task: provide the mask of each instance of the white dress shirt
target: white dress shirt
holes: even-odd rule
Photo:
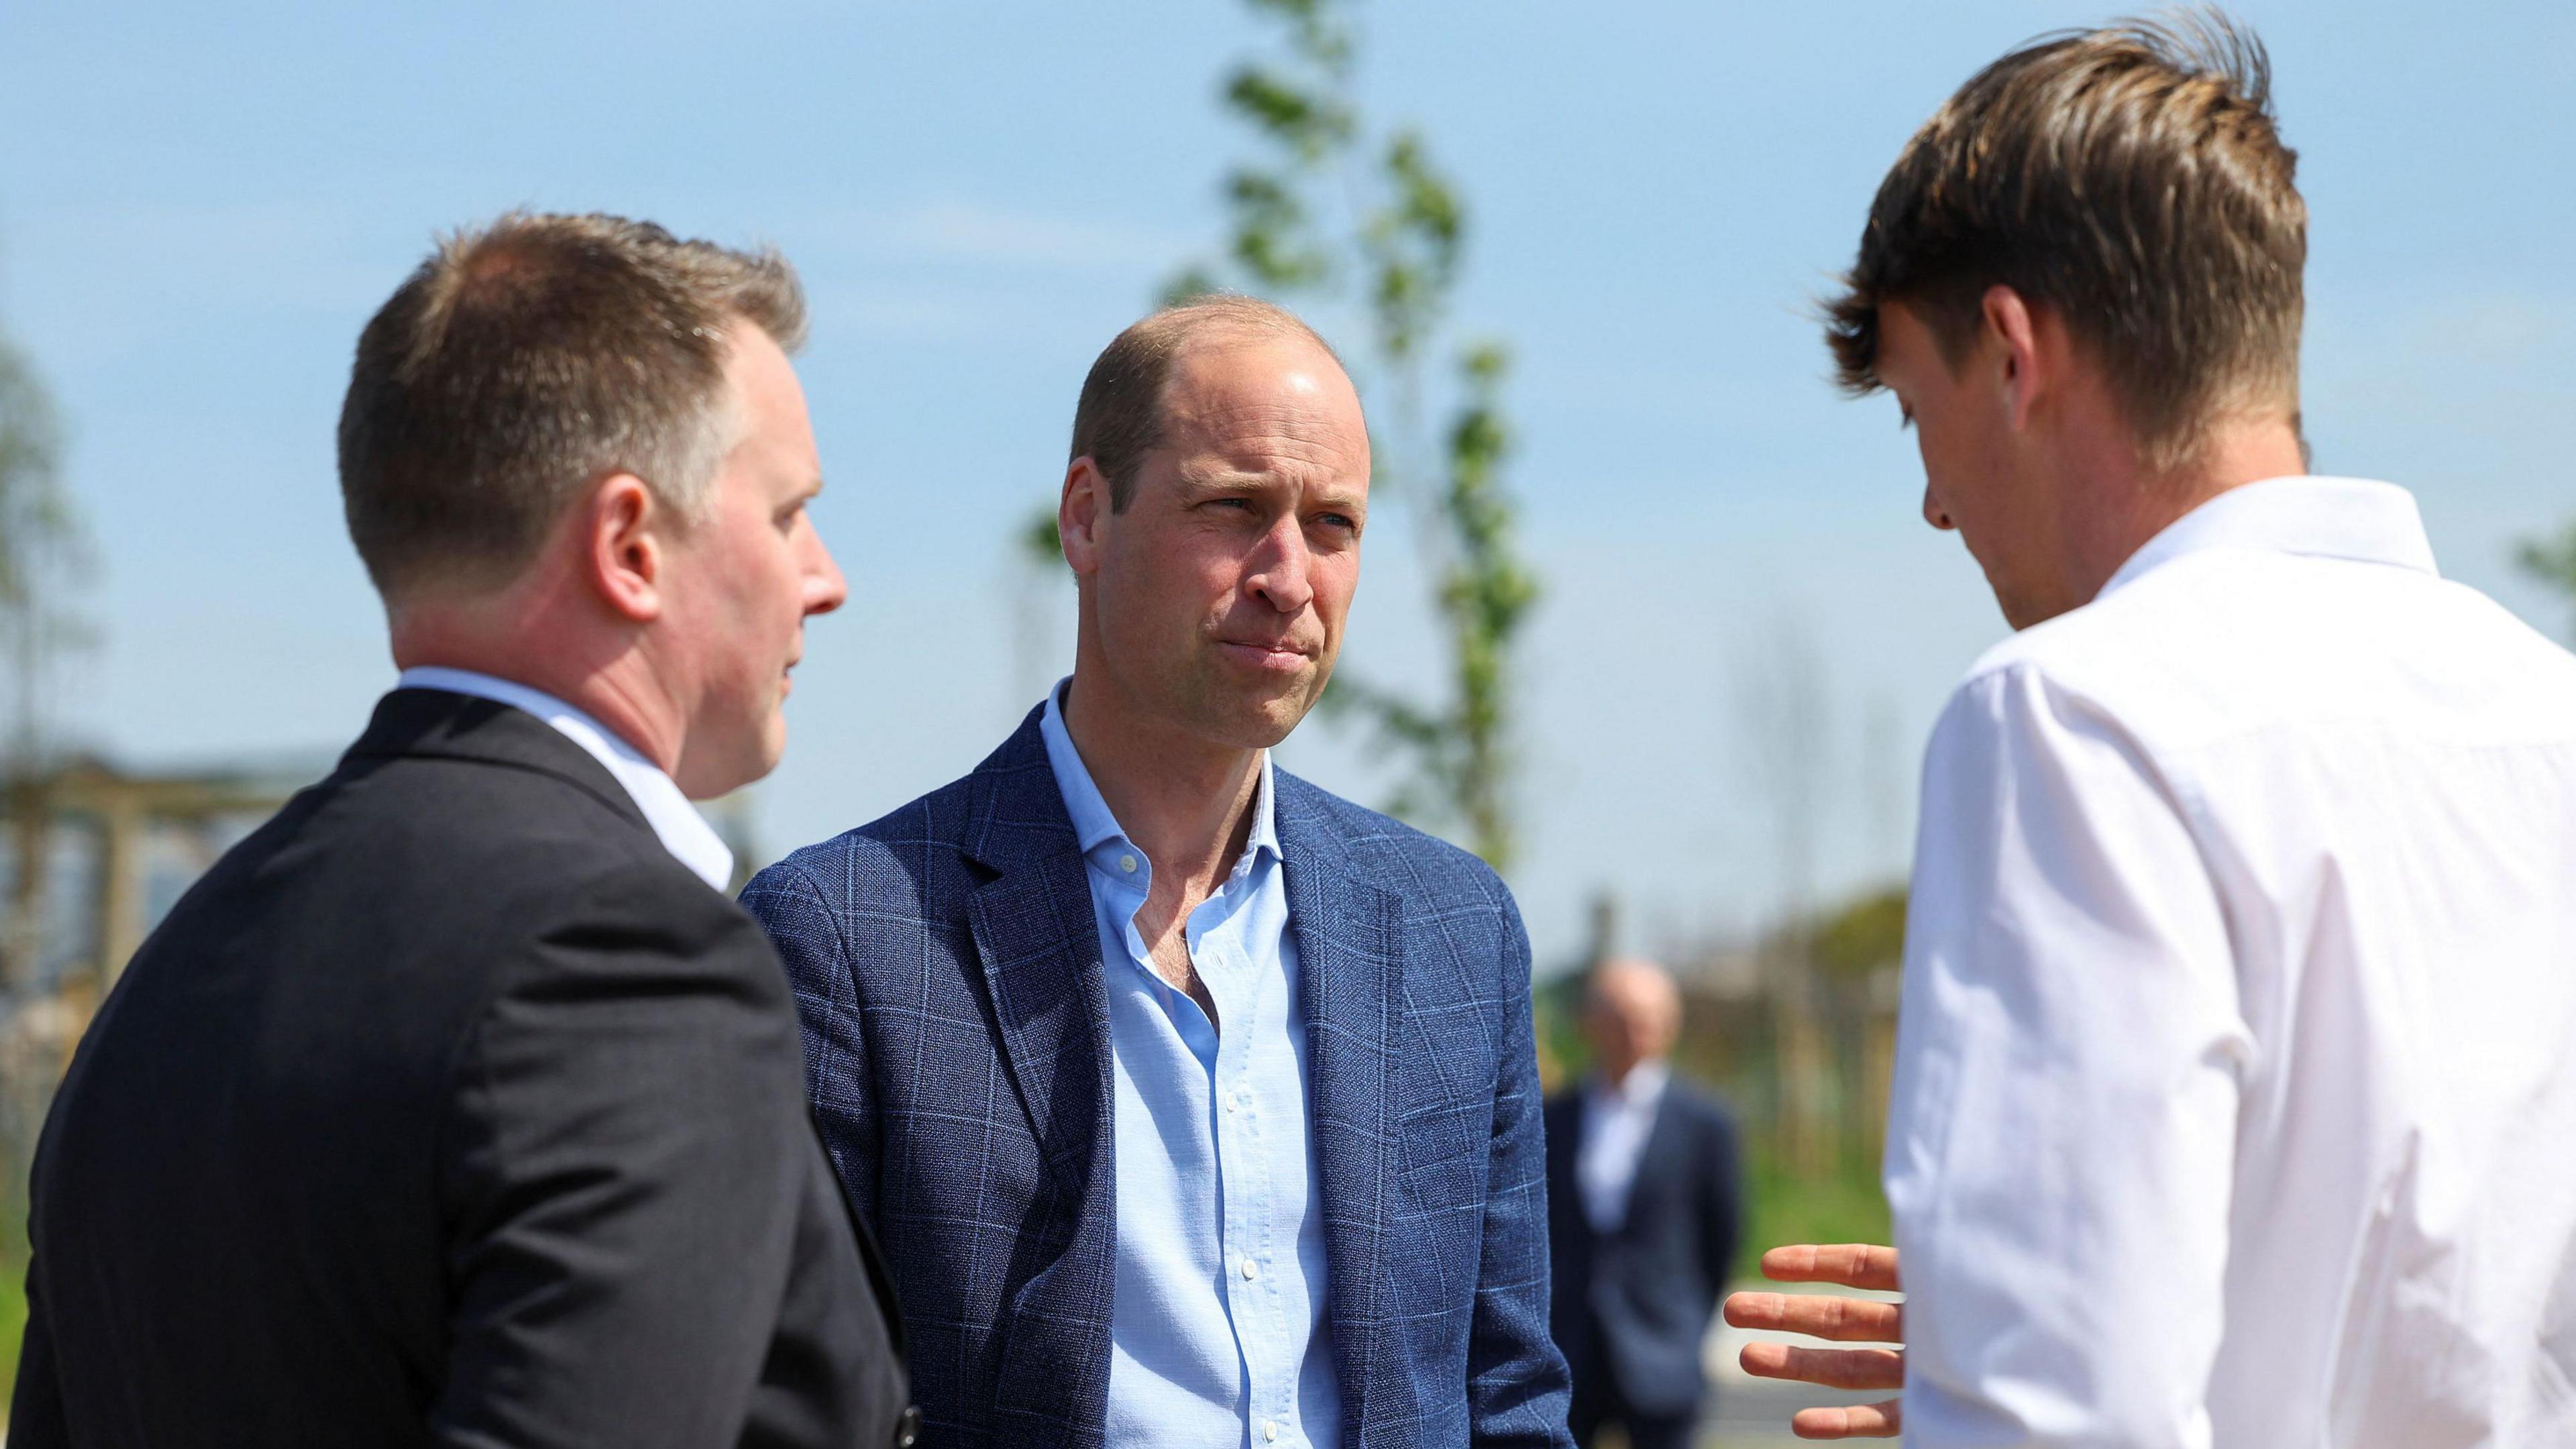
[[[1661,1060],[1636,1064],[1616,1086],[1595,1078],[1585,1092],[1575,1171],[1586,1219],[1597,1234],[1615,1234],[1624,1224],[1635,1177],[1669,1078],[1669,1067]]]
[[[2411,496],[2382,482],[2296,477],[2231,490],[2166,529],[2124,566],[2094,603],[2008,640],[1976,665],[1936,726],[1926,766],[1886,1171],[1908,1301],[1907,1441],[1923,1445],[2221,1446],[2225,1449],[2528,1449],[2576,1444],[2576,660],[2478,593],[2439,578]]]
[[[492,700],[530,713],[567,737],[596,759],[627,791],[664,847],[686,867],[720,893],[729,890],[734,862],[731,850],[663,770],[588,714],[544,692],[478,672],[424,665],[402,671],[396,687],[442,690]]]

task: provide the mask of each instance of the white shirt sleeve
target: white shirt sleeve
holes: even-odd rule
[[[2220,1335],[2240,1072],[2251,1054],[2219,895],[2177,800],[2113,718],[2021,665],[1973,678],[1947,708],[1929,747],[1907,945],[1885,1176],[1907,1297],[1906,1442],[1922,1446],[2207,1446],[2206,1393]]]

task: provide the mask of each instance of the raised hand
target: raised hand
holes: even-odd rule
[[[1729,1325],[1756,1331],[1797,1333],[1843,1343],[1902,1344],[1902,1305],[1849,1297],[1743,1292],[1728,1296],[1723,1311]],[[1749,1374],[1840,1389],[1902,1391],[1904,1360],[1902,1348],[1818,1349],[1774,1343],[1752,1343],[1743,1350],[1740,1361]],[[1767,1251],[1760,1260],[1764,1277],[1776,1282],[1825,1283],[1871,1291],[1898,1291],[1898,1253],[1891,1247],[1851,1244],[1784,1246]],[[1848,1408],[1807,1408],[1793,1416],[1792,1431],[1804,1439],[1894,1437],[1901,1429],[1900,1399],[1892,1398],[1878,1404]]]

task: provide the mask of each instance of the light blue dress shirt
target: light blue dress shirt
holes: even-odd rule
[[[1163,982],[1132,919],[1148,897],[1152,865],[1113,818],[1065,728],[1060,684],[1047,700],[1041,727],[1050,762],[1084,855],[1101,941],[1113,1054],[1117,1233],[1106,1437],[1108,1449],[1172,1446],[1335,1447],[1340,1441],[1340,1403],[1325,1312],[1323,1214],[1308,1133],[1308,1053],[1275,819],[1272,768],[1266,755],[1246,846],[1224,884],[1189,916],[1184,933],[1194,964],[1218,1010],[1215,1024],[1187,994]]]

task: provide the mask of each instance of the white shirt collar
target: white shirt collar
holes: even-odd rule
[[[2303,476],[2269,479],[2241,485],[2208,500],[2162,530],[2129,558],[2100,591],[2108,594],[2160,566],[2192,552],[2218,548],[2254,549],[2379,563],[2431,573],[2439,572],[2416,503],[2408,491],[2385,482],[2341,477]]]
[[[734,854],[663,770],[588,714],[544,692],[478,672],[427,665],[403,670],[396,687],[440,690],[482,698],[515,707],[545,722],[593,756],[629,794],[663,846],[681,863],[719,893],[727,890],[732,878]]]
[[[1669,1066],[1666,1060],[1654,1059],[1640,1062],[1615,1086],[1600,1075],[1594,1078],[1594,1090],[1605,1104],[1643,1112],[1657,1105],[1669,1079]]]

